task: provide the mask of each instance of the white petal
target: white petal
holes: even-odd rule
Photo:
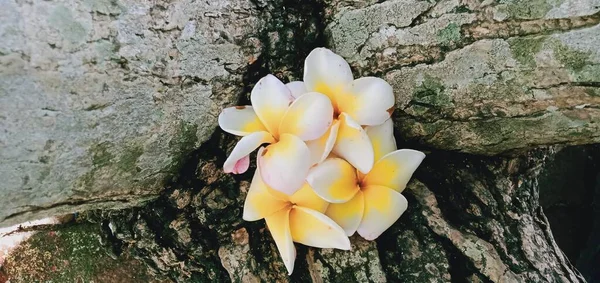
[[[332,152],[337,155],[345,159],[362,173],[366,173],[370,171],[373,166],[374,158],[373,146],[372,146],[368,136],[364,129],[347,115],[344,113],[340,113],[340,126],[336,142]]]
[[[293,81],[286,84],[286,85],[290,91],[292,96],[296,99],[300,97],[302,95],[308,92],[305,85],[303,81]]]
[[[367,240],[373,240],[380,236],[381,234],[397,221],[407,208],[408,203],[405,197],[401,194],[389,188],[381,186],[370,186],[362,189],[365,200],[365,204],[363,217],[357,231],[361,236]]]
[[[338,105],[339,111],[347,113],[356,121],[361,125],[378,125],[383,123],[389,118],[394,109],[395,99],[392,87],[385,81],[379,78],[371,77],[365,77],[354,80],[351,84],[347,85],[343,92],[343,97],[338,97]]]
[[[339,158],[329,158],[318,165],[310,169],[309,173],[306,180],[318,195],[329,202],[334,203],[343,203],[352,199],[359,189],[358,182],[356,174],[356,170],[353,166],[343,159]]]
[[[243,215],[243,219],[247,221],[255,221],[269,216],[290,205],[289,201],[277,197],[271,194],[267,185],[263,182],[259,172],[259,168],[257,168],[254,175],[247,195],[244,204]]]
[[[251,93],[250,99],[253,107],[257,115],[263,124],[273,136],[278,137],[278,129],[280,122],[288,108],[294,99],[289,89],[278,79],[272,75],[267,75],[257,82]]]
[[[375,164],[370,172],[363,178],[363,186],[369,186],[374,185],[387,187],[401,193],[404,190],[412,175],[425,157],[425,154],[419,151],[408,149],[402,149],[390,153],[386,155],[377,162]]]
[[[261,144],[266,143],[271,143],[275,141],[271,135],[267,132],[255,132],[249,135],[242,137],[238,142],[225,162],[223,168],[226,173],[237,173],[237,174],[245,172],[245,170],[240,172],[239,161],[245,158],[253,151],[258,148]]]
[[[258,158],[258,163],[263,181],[273,189],[284,193],[288,195],[292,195],[303,186],[306,177],[310,166],[310,153],[304,142],[297,137],[289,134],[283,134],[278,142],[270,145],[263,151],[259,151]]]
[[[225,131],[232,134],[240,136],[245,136],[251,133],[261,131],[266,131],[266,129],[256,114],[251,106],[237,106],[233,107],[225,108],[220,114],[218,118],[218,122],[220,127]]]
[[[268,227],[275,242],[284,263],[290,275],[292,274],[296,256],[296,251],[291,234],[289,219],[290,209],[283,209],[278,212],[271,215],[265,218]]]
[[[304,82],[308,91],[314,91],[322,93],[330,97],[335,107],[337,103],[336,96],[343,88],[353,80],[353,76],[350,68],[347,62],[340,56],[325,48],[316,48],[309,54],[305,60],[304,69]]]
[[[333,203],[329,205],[325,213],[329,217],[342,227],[345,231],[347,236],[352,236],[357,230],[362,219],[364,208],[364,195],[360,189],[351,200],[347,202],[343,203]]]
[[[294,135],[305,141],[317,139],[323,135],[332,124],[333,116],[333,108],[330,99],[326,96],[322,94],[314,92],[309,92],[296,99],[286,112],[279,127],[279,134],[281,135],[286,133]]]
[[[294,241],[305,245],[320,248],[333,248],[347,250],[351,250],[350,242],[344,230],[336,223],[328,217],[321,213],[311,209],[299,206],[294,207],[290,213],[290,226],[292,237]]]
[[[370,140],[374,150],[374,160],[377,161],[387,154],[396,150],[397,150],[396,141],[393,134],[393,124],[392,119],[387,119],[383,124],[376,126],[369,126],[365,128]]]
[[[311,156],[311,166],[319,163],[326,159],[329,155],[333,148],[337,137],[340,123],[339,120],[335,119],[329,129],[324,135],[317,139],[305,142],[309,149]]]

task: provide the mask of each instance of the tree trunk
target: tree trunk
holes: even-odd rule
[[[547,209],[552,210],[557,202],[565,208],[574,207],[575,211],[555,211],[557,229],[574,230],[559,240],[580,239],[577,247],[571,249],[574,261],[583,249],[591,230],[587,228],[595,219],[590,216],[595,178],[599,168],[600,147],[569,148],[558,152],[556,148],[527,152],[516,158],[484,157],[439,151],[431,152],[406,191],[410,207],[397,223],[375,241],[366,241],[355,235],[351,238],[353,251],[307,248],[299,244],[295,271],[289,278],[277,250],[263,221],[245,223],[241,218],[241,211],[251,172],[237,178],[221,173],[220,166],[226,155],[219,149],[221,134],[216,134],[211,141],[192,156],[181,178],[158,200],[143,208],[117,212],[104,212],[94,218],[101,220],[117,250],[133,249],[135,255],[142,259],[158,272],[178,281],[288,282],[434,282],[441,281],[464,282],[581,282],[585,281],[556,243],[550,224],[539,201],[547,201]],[[594,264],[592,260],[585,271],[590,280]],[[568,225],[560,219],[583,215],[582,219],[569,219]],[[568,197],[574,192],[580,193],[578,197]]]
[[[600,143],[600,42],[600,7],[596,1],[548,1],[395,0],[381,1],[313,0],[149,1],[22,1],[6,0],[0,16],[0,102],[0,160],[0,225],[4,226],[36,218],[77,211],[102,230],[103,241],[117,255],[137,257],[157,273],[177,282],[351,282],[358,281],[387,282],[574,282],[599,280],[600,204],[600,147],[591,145],[563,149],[562,146]],[[263,221],[245,222],[241,218],[244,200],[254,168],[239,176],[224,174],[221,168],[236,139],[216,129],[218,111],[227,106],[248,104],[248,93],[261,76],[271,73],[285,81],[302,80],[303,59],[314,47],[327,46],[348,60],[356,76],[375,75],[391,83],[397,98],[394,119],[400,147],[424,150],[428,155],[406,192],[410,207],[398,222],[374,242],[352,236],[352,251],[306,248],[299,244],[295,272],[289,277]],[[575,261],[583,276],[570,264]],[[0,282],[7,277],[0,271]]]

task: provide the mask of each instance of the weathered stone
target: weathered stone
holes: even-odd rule
[[[145,199],[155,197],[162,188],[164,179],[175,173],[188,154],[209,138],[217,126],[217,116],[222,108],[234,104],[244,89],[243,76],[252,60],[258,56],[261,47],[256,45],[260,22],[256,8],[250,1],[240,0],[226,2],[168,1],[141,2],[137,1],[41,1],[25,2],[2,0],[0,15],[0,161],[1,226],[51,214],[93,208],[114,208],[138,204]]]
[[[335,51],[348,60],[358,74],[383,76],[395,89],[398,110],[395,116],[400,136],[410,142],[441,149],[488,155],[552,144],[586,144],[600,142],[600,71],[600,53],[597,47],[600,40],[600,18],[598,1],[485,1],[481,3],[474,1],[437,1],[397,0],[356,7],[339,0],[327,20],[328,41]]]

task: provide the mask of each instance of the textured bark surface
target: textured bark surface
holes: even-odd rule
[[[376,241],[366,241],[356,236],[352,237],[352,252],[309,248],[299,245],[294,275],[288,277],[275,245],[263,221],[245,222],[241,219],[242,204],[248,187],[247,176],[234,177],[221,173],[218,165],[226,157],[219,147],[232,141],[216,134],[207,144],[193,155],[178,180],[157,200],[144,207],[117,211],[94,211],[86,213],[83,218],[102,228],[101,236],[109,252],[120,258],[134,257],[143,262],[164,280],[186,282],[401,282],[584,282],[584,278],[574,267],[575,262],[590,283],[599,279],[596,268],[599,225],[598,203],[600,160],[599,146],[536,150],[515,158],[483,157],[438,151],[430,153],[406,192],[410,206],[404,216]],[[14,279],[27,273],[9,269],[4,271]],[[15,266],[16,257],[7,259],[8,266]],[[567,249],[570,259],[560,249],[557,242]],[[543,211],[550,211],[548,220]]]
[[[561,150],[564,145],[598,143],[599,134],[600,3],[596,0],[485,1],[455,0],[427,1],[405,0],[375,1],[210,1],[86,1],[76,4],[66,1],[0,1],[0,36],[0,132],[0,195],[0,226],[58,213],[108,208],[80,213],[88,228],[77,232],[98,235],[108,252],[123,264],[133,257],[147,265],[159,280],[183,282],[363,282],[582,282],[583,278],[571,263],[575,264],[588,281],[600,280],[597,248],[600,243],[600,149],[596,146],[579,146]],[[378,75],[393,84],[398,104],[394,115],[399,146],[427,151],[428,156],[406,192],[410,208],[393,227],[372,243],[353,236],[351,252],[309,248],[299,245],[295,273],[289,278],[264,222],[243,222],[240,213],[254,168],[239,176],[223,174],[221,166],[237,139],[216,129],[216,116],[222,107],[248,103],[249,90],[259,78],[271,72],[286,81],[301,79],[304,57],[316,46],[328,46],[348,60],[357,75]],[[28,282],[27,270],[10,269],[20,263],[17,256],[8,258],[0,271],[0,281]],[[96,275],[75,270],[73,277],[94,281]],[[32,252],[48,252],[32,245]]]

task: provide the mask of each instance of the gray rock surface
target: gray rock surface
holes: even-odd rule
[[[0,0],[0,149],[0,226],[57,213],[89,208],[129,206],[156,195],[163,187],[164,180],[177,171],[187,154],[207,140],[217,127],[217,115],[223,107],[233,105],[243,91],[243,75],[260,52],[261,46],[256,37],[260,23],[255,6],[249,1],[144,1],[114,0],[86,1],[26,1]]]
[[[327,15],[327,39],[334,50],[347,59],[358,74],[382,76],[393,85],[397,98],[396,119],[400,136],[409,141],[435,148],[490,155],[548,144],[584,144],[600,142],[600,0],[580,1],[571,0],[555,1],[467,1],[449,0],[435,1],[393,0],[380,3],[362,4],[349,1],[331,1]]]

